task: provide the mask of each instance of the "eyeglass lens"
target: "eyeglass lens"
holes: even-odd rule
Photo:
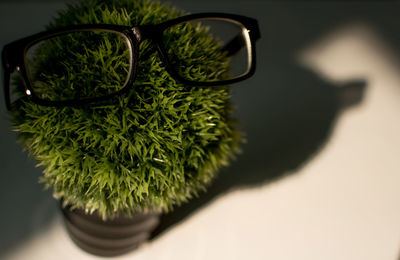
[[[251,44],[248,30],[243,25],[236,21],[230,19],[214,18],[206,18],[193,20],[181,23],[171,27],[164,31],[163,38],[163,42],[170,62],[173,66],[176,72],[183,78],[187,80],[199,82],[215,82],[234,79],[243,76],[249,72],[251,63]]]
[[[33,91],[39,98],[52,101],[59,101],[83,99],[99,97],[108,95],[118,91],[124,87],[129,77],[132,66],[132,52],[129,41],[124,34],[112,31],[102,30],[85,30],[71,32],[45,39],[38,42],[28,48],[25,55],[25,66]]]

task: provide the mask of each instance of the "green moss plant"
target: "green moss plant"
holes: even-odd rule
[[[220,87],[190,87],[173,79],[166,71],[152,43],[146,41],[140,46],[141,57],[136,79],[128,93],[115,97],[112,102],[70,107],[47,107],[25,100],[11,114],[14,127],[22,144],[39,163],[44,173],[41,181],[53,190],[54,196],[73,208],[85,209],[89,213],[96,211],[105,219],[124,213],[169,210],[205,189],[221,167],[227,165],[235,153],[240,136],[231,117],[230,91],[228,86]],[[48,30],[72,24],[101,24],[138,25],[159,23],[183,15],[182,11],[161,3],[147,0],[126,0],[114,1],[92,0],[70,5],[49,23]],[[204,31],[194,34],[189,30],[182,30],[178,44],[181,55],[188,55],[192,58],[206,58],[214,44]],[[37,62],[37,71],[55,69],[51,61],[57,59],[58,53],[45,48]],[[77,72],[77,55],[66,66],[72,81],[90,81],[89,77],[79,79]],[[49,77],[41,92],[46,94],[46,87],[50,86],[59,91],[64,91],[56,79]],[[207,69],[219,71],[227,66],[222,56],[220,61],[209,64]],[[197,36],[195,48],[185,49],[185,42]],[[108,54],[106,46],[95,54],[100,58]],[[99,88],[107,88],[107,83],[100,87],[94,82],[90,82],[92,92]],[[71,47],[82,43],[70,42]],[[201,73],[188,70],[184,73]],[[80,58],[86,59],[83,53]],[[98,70],[102,71],[100,64]]]

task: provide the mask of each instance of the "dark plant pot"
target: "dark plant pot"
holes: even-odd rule
[[[67,230],[72,240],[82,249],[92,254],[102,256],[116,256],[126,253],[135,249],[148,240],[152,231],[153,231],[159,222],[159,213],[135,213],[130,217],[124,216],[120,216],[110,220],[103,221],[99,215],[95,213],[91,214],[87,214],[82,210],[71,210],[67,207],[62,209]]]

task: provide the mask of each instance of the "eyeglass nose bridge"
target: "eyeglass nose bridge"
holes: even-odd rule
[[[168,63],[167,58],[165,54],[165,51],[161,43],[162,35],[162,28],[158,25],[160,24],[153,24],[155,25],[149,24],[151,25],[144,25],[131,27],[131,29],[130,30],[138,44],[138,47],[143,41],[148,40],[150,40],[152,44],[153,44],[155,48],[154,51],[156,51],[160,57],[161,59],[162,65],[165,66],[169,73],[173,73],[168,66]],[[141,58],[145,60],[145,59],[150,58],[149,57],[153,51],[146,56]]]
[[[157,24],[152,24],[148,25],[144,25],[136,26],[131,27],[131,31],[139,43],[145,40],[151,39],[152,40],[159,40],[159,39],[162,34],[162,30],[159,30],[162,28]]]
[[[142,33],[140,28],[135,26],[131,28],[131,31],[132,33],[135,37],[137,42],[141,42],[142,40]]]

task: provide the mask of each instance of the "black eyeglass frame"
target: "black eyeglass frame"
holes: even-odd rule
[[[79,105],[109,99],[117,95],[121,95],[129,89],[125,86],[131,86],[134,81],[136,73],[139,55],[139,44],[145,40],[150,39],[156,44],[158,52],[168,73],[174,78],[190,86],[218,86],[232,84],[246,79],[250,77],[255,73],[256,61],[255,41],[261,37],[257,20],[249,17],[234,14],[220,13],[200,13],[179,17],[159,24],[135,26],[128,26],[104,24],[94,24],[74,25],[38,33],[13,42],[4,46],[2,53],[2,58],[4,73],[4,93],[7,109],[11,110],[10,81],[10,74],[16,71],[20,72],[25,83],[27,95],[34,102],[40,105],[49,106],[68,106]],[[119,91],[100,97],[77,99],[54,101],[39,98],[36,94],[29,79],[25,65],[25,55],[27,50],[33,45],[43,40],[67,33],[88,30],[97,30],[110,31],[122,34],[128,39],[132,52],[132,59],[133,61],[131,71],[125,84]],[[229,20],[243,25],[248,31],[251,45],[251,60],[247,73],[233,79],[215,82],[201,82],[191,81],[181,77],[178,72],[174,69],[168,57],[162,38],[163,32],[169,27],[196,19],[216,19]]]

